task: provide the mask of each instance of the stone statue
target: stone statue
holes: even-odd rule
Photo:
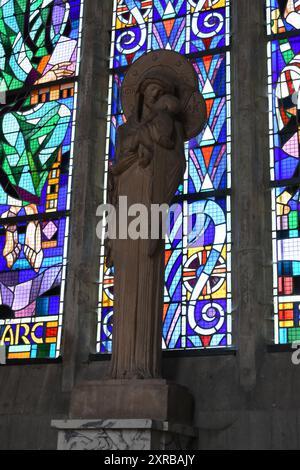
[[[125,77],[122,89],[122,100],[123,110],[127,120],[125,124],[119,127],[117,134],[116,162],[109,172],[109,199],[118,211],[118,201],[120,196],[128,196],[128,207],[136,203],[144,204],[151,214],[151,204],[170,204],[180,184],[183,180],[186,168],[184,142],[195,136],[202,130],[206,120],[206,107],[202,96],[199,92],[197,75],[189,61],[179,54],[169,51],[160,51],[147,54],[131,66]],[[107,245],[107,264],[115,269],[113,340],[113,351],[111,364],[110,379],[136,379],[159,378],[161,373],[160,361],[161,357],[164,276],[164,240],[162,235],[161,240],[141,239],[109,239]]]

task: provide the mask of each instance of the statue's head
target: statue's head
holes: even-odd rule
[[[144,105],[151,109],[160,98],[166,94],[166,91],[163,85],[159,83],[153,82],[149,82],[145,89],[144,90],[143,94],[144,100]]]
[[[160,66],[161,67],[156,67],[149,71],[144,75],[140,81],[137,91],[137,108],[138,116],[141,117],[142,111],[144,106],[150,110],[154,107],[157,102],[165,95],[171,95],[176,96],[176,84],[174,76],[167,72],[164,67]]]
[[[130,66],[124,78],[121,91],[122,108],[126,119],[135,119],[139,121],[146,119],[154,113],[166,111],[176,116],[183,126],[184,136],[185,140],[189,140],[199,134],[202,130],[206,122],[207,118],[206,104],[199,90],[198,76],[192,64],[183,56],[177,52],[165,50],[160,50],[146,54],[140,58]]]

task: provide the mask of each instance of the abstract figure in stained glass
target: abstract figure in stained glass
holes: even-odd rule
[[[225,314],[224,309],[220,306],[216,308],[217,303],[212,300],[206,304],[204,308],[199,309],[199,299],[209,296],[213,299],[212,294],[220,289],[225,281],[226,266],[224,260],[221,256],[225,246],[226,240],[226,217],[223,210],[215,200],[206,200],[191,204],[190,213],[196,215],[195,219],[194,226],[189,227],[189,243],[190,251],[193,252],[198,249],[188,260],[184,268],[185,270],[190,267],[194,268],[194,277],[188,289],[188,315],[189,323],[194,332],[201,336],[206,338],[220,332],[225,322]],[[212,247],[207,254],[205,251],[197,251],[204,246]],[[212,223],[214,230],[210,234],[208,229]],[[207,314],[208,309],[210,314]]]
[[[41,195],[51,168],[57,158],[60,146],[64,140],[71,118],[71,112],[68,107],[57,100],[41,103],[33,106],[28,103],[26,94],[21,92],[22,89],[30,90],[34,85],[39,85],[74,76],[73,62],[76,51],[76,41],[67,37],[70,31],[69,14],[70,6],[67,0],[1,0],[0,8],[0,91],[6,94],[6,104],[0,108],[0,145],[1,149],[0,164],[0,183],[2,187],[0,194],[0,202],[10,207],[1,217],[5,219],[6,241],[3,253],[7,263],[7,267],[11,269],[19,257],[22,248],[19,242],[18,230],[16,224],[9,224],[6,219],[17,217],[23,208],[26,215],[37,216]],[[37,272],[41,269],[43,258],[41,225],[36,219],[27,223],[24,247],[24,254],[31,267]]]
[[[287,156],[285,165],[294,169],[294,174],[283,174],[281,178],[286,179],[299,176],[299,135],[300,129],[299,124],[300,102],[300,54],[295,54],[288,39],[280,39],[279,44],[280,50],[285,64],[286,64],[279,76],[276,89],[276,109],[280,146]],[[278,3],[281,17],[289,25],[294,28],[300,29],[300,5],[298,1],[285,0]],[[289,215],[290,209],[289,203],[298,191],[298,187],[288,187],[283,189],[277,197],[277,214],[281,216]]]
[[[274,308],[275,342],[282,344],[291,343],[299,339],[300,335],[299,321],[300,267],[299,246],[300,242],[299,233],[299,199],[300,155],[299,151],[300,121],[300,49],[299,45],[300,17],[300,2],[296,0],[267,0],[268,34],[278,35],[269,41],[269,77],[270,115],[271,169],[273,213],[273,236],[274,270]]]

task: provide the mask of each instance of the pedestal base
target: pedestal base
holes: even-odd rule
[[[87,382],[76,386],[72,393],[70,411],[70,419],[94,419],[99,416],[103,419],[147,419],[165,422],[179,423],[187,425],[191,425],[193,421],[193,397],[185,387],[178,385],[169,383],[165,380],[111,380],[92,382]]]
[[[69,421],[53,421],[52,426],[59,430],[58,449],[78,450],[190,450],[197,433],[191,426],[193,418],[193,398],[185,387],[169,383],[165,380],[108,380],[78,384],[71,394]]]
[[[80,420],[52,421],[52,426],[58,430],[58,450],[100,450],[104,451],[117,450],[121,451],[130,450],[192,450],[197,436],[196,430],[190,427],[159,421],[137,419],[135,420],[115,420]]]

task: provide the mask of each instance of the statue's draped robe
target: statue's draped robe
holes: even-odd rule
[[[149,239],[125,240],[116,239],[110,242],[112,259],[115,270],[113,338],[113,348],[111,378],[151,378],[160,376],[160,362],[162,342],[162,327],[164,276],[164,240],[154,242]],[[117,143],[117,162],[113,169],[113,181],[112,202],[118,206],[118,196],[128,196],[128,207],[137,203],[144,204],[151,214],[151,204],[170,203],[184,175],[186,165],[184,153],[182,129],[181,124],[174,119],[170,122],[170,117],[161,113],[144,123],[132,118],[118,130]],[[152,156],[147,165],[138,151],[142,142],[148,144],[153,143]]]

